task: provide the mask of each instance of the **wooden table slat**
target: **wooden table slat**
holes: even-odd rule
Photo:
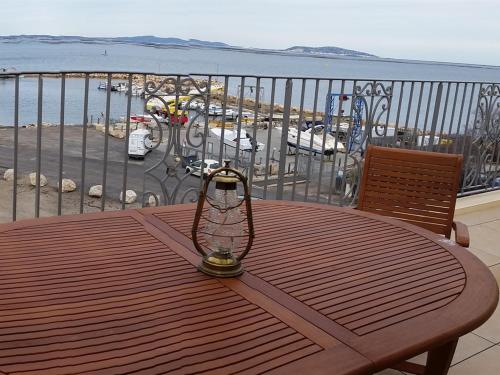
[[[200,262],[190,239],[194,205],[32,220],[0,226],[0,369],[3,373],[16,374],[139,374],[169,373],[174,374],[274,374],[306,372],[313,374],[368,374],[425,349],[435,336],[442,340],[462,334],[476,326],[488,315],[495,300],[490,279],[478,276],[479,262],[420,228],[354,210],[297,202],[253,202],[257,235],[252,250],[245,261],[246,273],[237,279],[214,279],[199,273],[194,266]],[[490,303],[479,312],[463,307],[465,296],[478,297]],[[446,320],[443,315],[454,316],[464,310],[464,323],[455,318]],[[487,285],[491,289],[470,291],[472,287]],[[429,320],[429,330],[419,322]],[[401,336],[396,328],[407,331]],[[412,342],[401,341],[410,336]]]

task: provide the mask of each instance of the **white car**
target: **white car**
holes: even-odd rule
[[[205,159],[203,167],[204,171],[203,174],[205,178],[208,174],[209,174],[214,170],[220,168],[220,164],[217,160],[207,159]],[[198,160],[191,163],[191,164],[186,167],[186,173],[190,173],[193,175],[197,176],[201,176],[201,170],[202,160]]]

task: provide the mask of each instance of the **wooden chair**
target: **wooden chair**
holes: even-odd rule
[[[361,181],[358,205],[358,209],[396,218],[430,230],[450,238],[452,227],[455,232],[455,242],[464,247],[469,247],[469,236],[467,228],[464,224],[453,221],[457,193],[458,191],[463,157],[458,155],[388,148],[369,145],[365,156],[363,176]],[[392,368],[415,374],[427,374],[425,366],[405,361]],[[447,369],[450,363],[443,364]]]
[[[389,148],[369,145],[365,156],[364,169],[360,187],[358,209],[396,218],[427,229],[450,238],[452,227],[455,232],[455,243],[465,247],[469,247],[469,236],[467,228],[464,224],[453,221],[457,193],[459,189],[459,183],[463,157],[459,155],[390,148]]]

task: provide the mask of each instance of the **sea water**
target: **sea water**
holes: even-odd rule
[[[423,80],[500,82],[500,67],[370,58],[306,56],[266,52],[184,47],[157,47],[134,45],[98,43],[49,43],[24,41],[17,43],[0,42],[0,68],[11,68],[24,72],[75,71],[148,72],[152,73],[177,74],[247,75],[290,77],[303,77],[370,80],[385,80],[389,85],[391,80]],[[20,79],[19,124],[37,123],[38,79],[29,77]],[[81,124],[83,117],[84,80],[80,79],[67,79],[65,99],[65,124]],[[45,78],[43,85],[43,103],[42,122],[60,123],[61,80]],[[0,125],[12,125],[14,120],[14,80],[0,80]],[[106,105],[106,92],[97,90],[99,80],[91,79],[89,89],[89,120],[103,117]],[[114,93],[111,97],[110,117],[117,119],[126,115],[127,95]],[[315,81],[309,80],[307,84],[304,106],[312,110],[315,100]],[[322,112],[328,81],[322,81],[318,90],[317,110]],[[271,80],[266,78],[259,83],[264,88],[262,101],[269,102],[271,95]],[[284,98],[284,80],[278,80],[276,85],[275,102],[282,103]],[[144,109],[144,100],[133,97],[131,113],[142,113]],[[230,78],[229,95],[238,95],[238,87],[241,83],[241,77]],[[293,105],[300,104],[301,80],[294,80]],[[244,85],[251,86],[257,84],[254,78],[246,78]],[[340,82],[335,82],[333,91],[340,91]],[[353,88],[345,87],[347,92]]]

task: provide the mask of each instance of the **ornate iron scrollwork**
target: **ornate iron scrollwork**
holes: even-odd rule
[[[346,166],[346,175],[344,179],[344,188],[348,183],[351,188],[347,190],[343,189],[344,195],[341,200],[342,204],[354,204],[357,199],[362,172],[363,165],[362,161],[367,144],[371,143],[374,137],[386,138],[388,125],[387,121],[383,122],[382,117],[387,114],[390,108],[393,92],[393,86],[384,86],[384,83],[373,81],[354,88],[351,105],[352,118],[356,118],[360,119],[359,123],[353,120],[350,124],[346,142],[347,148],[344,162]]]
[[[466,134],[466,139],[471,138],[470,147],[465,164],[464,188],[472,188],[480,186],[487,188],[496,186],[500,172],[498,168],[500,156],[499,143],[500,145],[500,85],[496,84],[492,84],[482,88],[479,92],[477,111],[474,124],[470,134]]]
[[[198,120],[201,116],[205,120],[208,109],[210,86],[210,81],[198,81],[190,77],[167,77],[158,83],[152,80],[147,82],[145,86],[145,93],[146,97],[145,110],[152,116],[158,130],[158,136],[151,149],[156,149],[165,144],[165,150],[160,160],[144,172],[144,178],[150,178],[156,182],[161,191],[161,196],[157,193],[146,189],[143,193],[143,206],[153,197],[157,206],[161,203],[166,204],[185,203],[188,199],[191,203],[197,200],[198,188],[193,187],[181,189],[189,175],[184,173],[181,165],[184,147],[188,145],[193,148],[201,147],[206,142],[206,136],[198,127]],[[158,116],[158,112],[154,104],[166,109],[167,116],[165,120]],[[164,96],[175,96],[173,114]],[[189,100],[181,106],[180,96],[189,96]],[[187,124],[183,123],[183,118],[188,118]],[[194,107],[194,102],[203,104]]]

